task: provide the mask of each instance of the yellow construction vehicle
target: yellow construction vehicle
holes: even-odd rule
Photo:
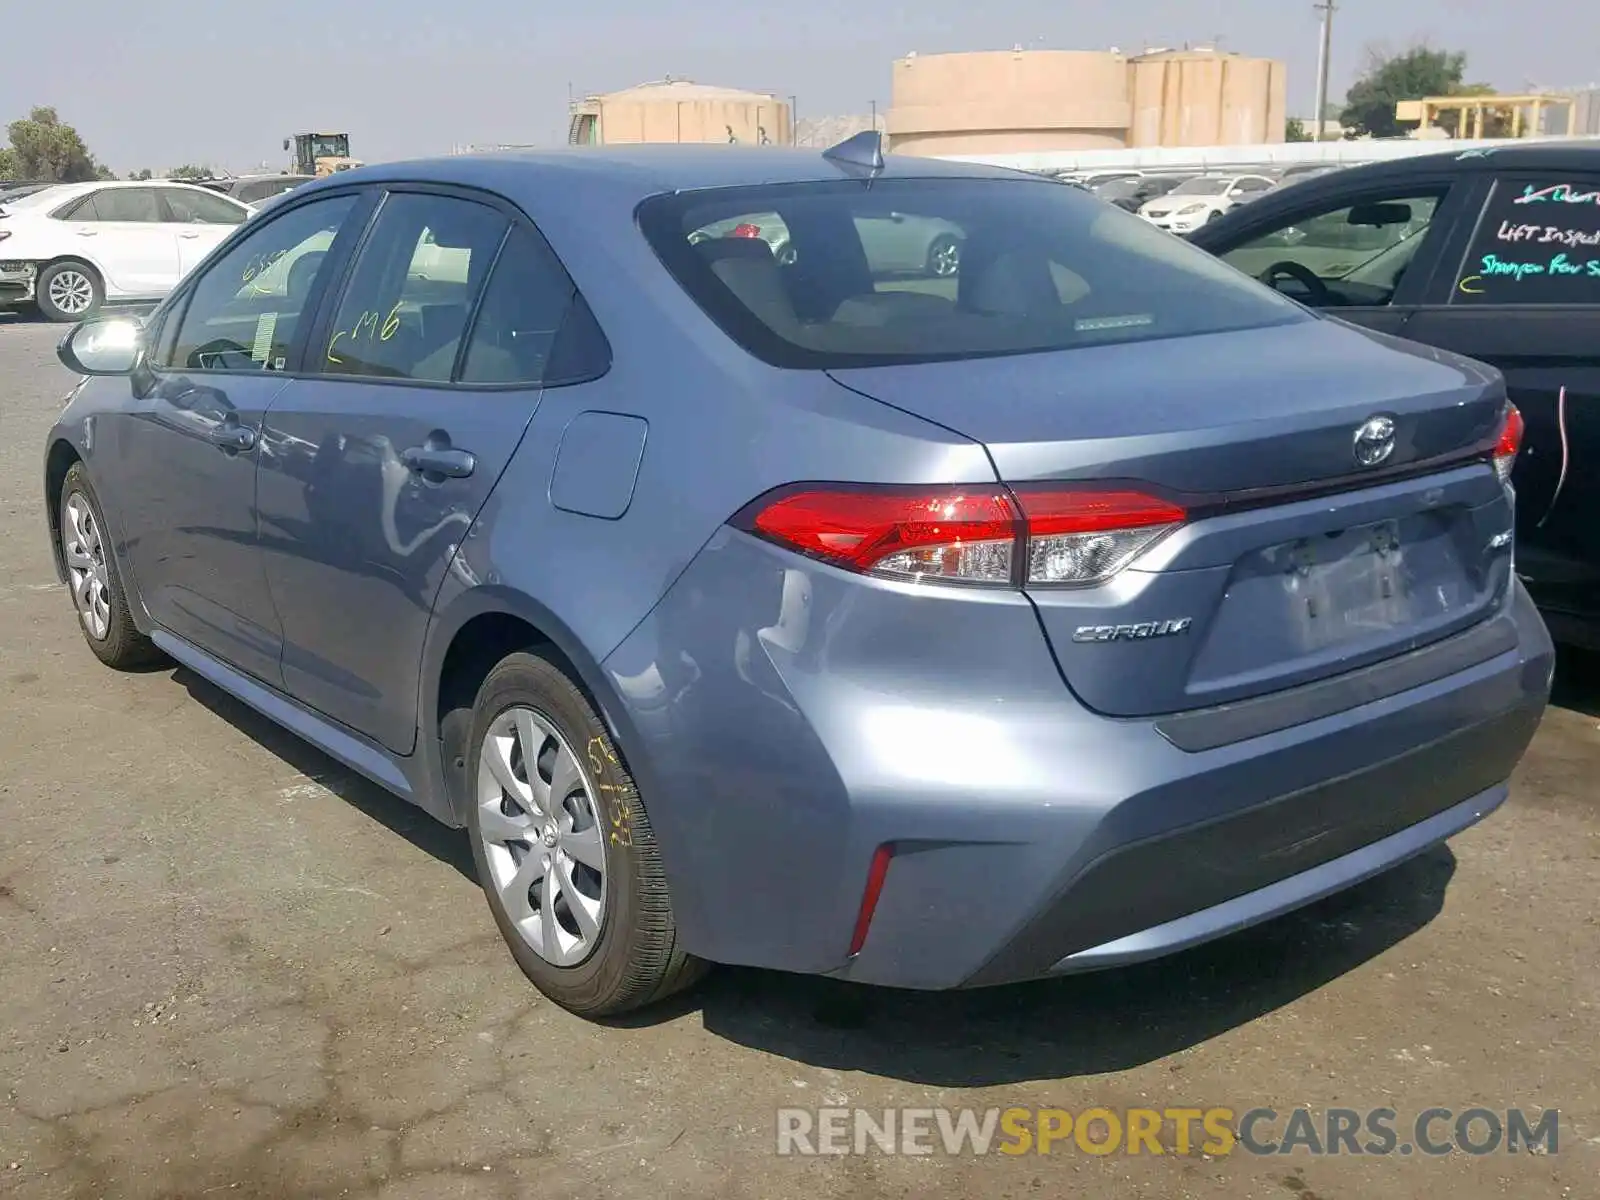
[[[362,161],[350,157],[349,136],[344,133],[300,133],[284,140],[283,149],[294,153],[291,169],[294,173],[319,177],[362,166]]]

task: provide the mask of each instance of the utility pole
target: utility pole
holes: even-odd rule
[[[1315,122],[1313,140],[1319,142],[1323,140],[1324,127],[1329,81],[1332,34],[1332,19],[1336,6],[1334,0],[1323,0],[1312,7],[1322,13],[1321,37],[1317,77]]]

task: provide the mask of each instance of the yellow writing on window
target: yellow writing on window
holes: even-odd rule
[[[378,310],[362,310],[348,329],[334,331],[330,338],[326,353],[327,362],[337,365],[345,361],[334,352],[342,339],[352,343],[386,342],[392,339],[400,328],[399,310],[402,304],[397,302],[386,314]]]

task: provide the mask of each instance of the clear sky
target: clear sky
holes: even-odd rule
[[[283,137],[302,130],[349,131],[354,155],[372,160],[444,152],[457,142],[557,143],[565,140],[567,95],[619,89],[666,76],[795,96],[800,117],[866,112],[872,100],[888,108],[891,61],[906,54],[1013,47],[1138,50],[1220,39],[1223,48],[1287,61],[1291,113],[1309,114],[1314,100],[1318,21],[1310,0],[741,0],[696,4],[642,0],[522,0],[70,0],[9,0],[0,24],[0,122],[24,115],[29,105],[51,104],[83,134],[92,152],[119,172],[194,162],[245,168],[264,159],[281,166]],[[1330,95],[1340,97],[1374,44],[1400,49],[1418,40],[1468,53],[1470,77],[1506,89],[1577,86],[1600,78],[1600,6],[1573,0],[1339,0]]]

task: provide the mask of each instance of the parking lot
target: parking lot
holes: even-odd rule
[[[810,979],[727,969],[668,1007],[608,1028],[586,1023],[539,999],[506,952],[474,881],[466,840],[311,751],[182,669],[123,675],[103,670],[84,646],[52,569],[40,504],[41,440],[71,381],[53,354],[60,327],[0,316],[0,750],[0,1196],[729,1197],[1252,1197],[1306,1200],[1593,1196],[1600,1167],[1600,1085],[1593,1070],[1600,1012],[1600,789],[1600,671],[1591,660],[1564,663],[1556,699],[1500,813],[1452,843],[1329,903],[1163,963],[1076,979],[959,995],[862,994]],[[1405,1120],[1426,1108],[1561,1110],[1555,1154],[1091,1156],[1064,1140],[1051,1154],[778,1156],[776,1111],[834,1105],[1005,1108],[1396,1108]]]

